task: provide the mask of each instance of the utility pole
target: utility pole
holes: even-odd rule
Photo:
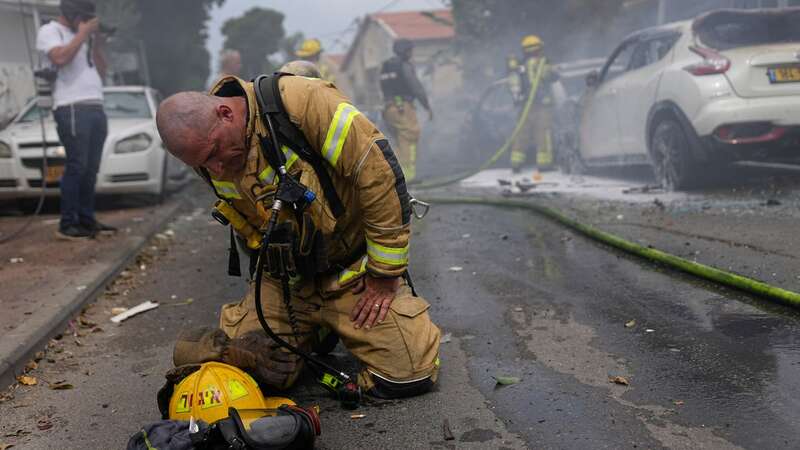
[[[666,4],[667,0],[658,0],[657,19],[657,24],[660,25],[666,23]]]

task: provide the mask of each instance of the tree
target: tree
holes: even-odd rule
[[[152,85],[167,95],[183,90],[203,90],[209,74],[209,64],[210,56],[205,48],[207,37],[206,23],[209,18],[209,12],[212,7],[221,5],[225,0],[99,0],[98,11],[102,20],[119,28],[111,44],[111,50],[123,50],[137,52],[140,40],[144,44]]]
[[[243,73],[244,78],[251,78],[265,72],[272,71],[276,65],[268,57],[281,49],[285,34],[283,25],[284,15],[274,9],[254,7],[247,11],[240,17],[227,20],[222,26],[222,33],[225,37],[224,48],[239,50],[242,57]]]

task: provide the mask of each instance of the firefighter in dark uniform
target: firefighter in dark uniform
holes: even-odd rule
[[[420,131],[414,101],[416,100],[427,110],[430,120],[433,120],[433,114],[425,91],[417,76],[411,59],[413,51],[413,44],[410,40],[400,39],[395,42],[393,48],[395,56],[383,63],[380,78],[381,87],[385,104],[383,117],[387,125],[387,130],[393,142],[397,157],[403,169],[406,180],[411,181],[416,177],[417,147],[420,135]]]

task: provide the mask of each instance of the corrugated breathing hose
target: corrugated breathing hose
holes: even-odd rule
[[[760,281],[710,266],[685,259],[656,249],[643,246],[578,221],[553,208],[530,201],[468,197],[431,197],[423,199],[432,204],[447,204],[478,205],[524,209],[539,214],[597,241],[623,251],[640,257],[718,284],[745,292],[792,307],[800,308],[800,294]]]

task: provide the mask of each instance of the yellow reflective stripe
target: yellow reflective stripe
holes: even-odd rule
[[[274,170],[271,166],[267,165],[265,169],[259,173],[258,178],[261,182],[273,183],[275,178]],[[281,148],[287,158],[286,167],[287,171],[299,158],[299,157],[296,153],[286,146],[285,145]]]
[[[408,245],[402,248],[393,248],[380,245],[367,238],[367,253],[370,258],[383,264],[399,266],[408,264],[409,249]]]
[[[366,271],[366,267],[368,259],[367,257],[364,257],[361,263],[358,271],[352,271],[348,269],[343,270],[340,274],[339,279],[339,284],[342,285],[353,279],[358,276],[363,275]]]
[[[241,195],[239,194],[235,184],[232,182],[213,180],[212,178],[212,184],[217,194],[221,197],[227,199],[242,199]]]
[[[323,156],[332,166],[336,166],[354,118],[361,113],[353,106],[346,103],[339,104],[329,127],[322,151]]]

